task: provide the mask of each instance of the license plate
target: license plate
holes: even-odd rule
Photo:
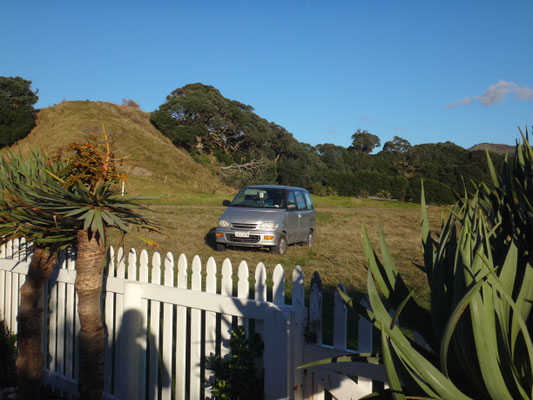
[[[249,236],[249,232],[245,232],[237,231],[235,233],[235,237],[246,238],[250,237]]]

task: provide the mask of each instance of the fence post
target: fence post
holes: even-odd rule
[[[358,315],[358,353],[369,353],[373,351],[373,324],[361,315]],[[358,377],[358,385],[361,389],[367,393],[371,393],[373,384],[371,379],[363,377]],[[363,307],[367,308],[371,308],[368,298],[364,297],[360,303]]]
[[[136,400],[144,397],[145,393],[140,393],[139,388],[140,379],[145,377],[140,377],[140,370],[141,346],[137,343],[138,337],[142,334],[141,319],[141,303],[142,287],[140,284],[132,282],[125,282],[124,287],[124,312],[121,329],[118,336],[120,349],[120,361],[121,365],[118,385],[120,389],[119,392],[121,399],[125,399]]]
[[[273,308],[268,308],[265,314],[264,327],[264,345],[264,387],[266,400],[289,399],[288,383],[288,378],[289,374],[288,367],[290,363],[289,344],[289,325],[289,314],[288,310],[277,310]]]

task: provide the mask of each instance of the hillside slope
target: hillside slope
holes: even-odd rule
[[[504,144],[485,143],[481,143],[471,147],[468,149],[469,151],[482,150],[484,151],[487,150],[490,152],[494,152],[495,153],[504,155],[507,151],[509,154],[513,154],[515,150],[515,146],[506,145]]]
[[[67,101],[39,111],[36,126],[27,137],[14,144],[11,148],[16,151],[20,150],[24,153],[35,147],[39,147],[50,153],[74,141],[83,141],[91,134],[103,139],[102,128],[102,121],[111,139],[114,151],[120,157],[129,157],[126,167],[127,177],[126,190],[131,193],[157,195],[163,198],[174,196],[176,192],[213,193],[226,193],[231,190],[221,184],[218,180],[208,169],[191,159],[187,152],[177,148],[150,123],[149,114],[135,108],[103,102],[79,101]]]

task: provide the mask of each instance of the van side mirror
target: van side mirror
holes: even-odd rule
[[[226,207],[228,207],[230,205],[230,201],[228,200],[223,200],[222,205]]]

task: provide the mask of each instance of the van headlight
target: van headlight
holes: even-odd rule
[[[219,220],[218,225],[219,227],[226,228],[230,227],[230,223],[228,221],[224,220]]]
[[[279,224],[274,222],[262,222],[258,227],[258,229],[265,230],[270,230],[277,229],[279,226]]]

